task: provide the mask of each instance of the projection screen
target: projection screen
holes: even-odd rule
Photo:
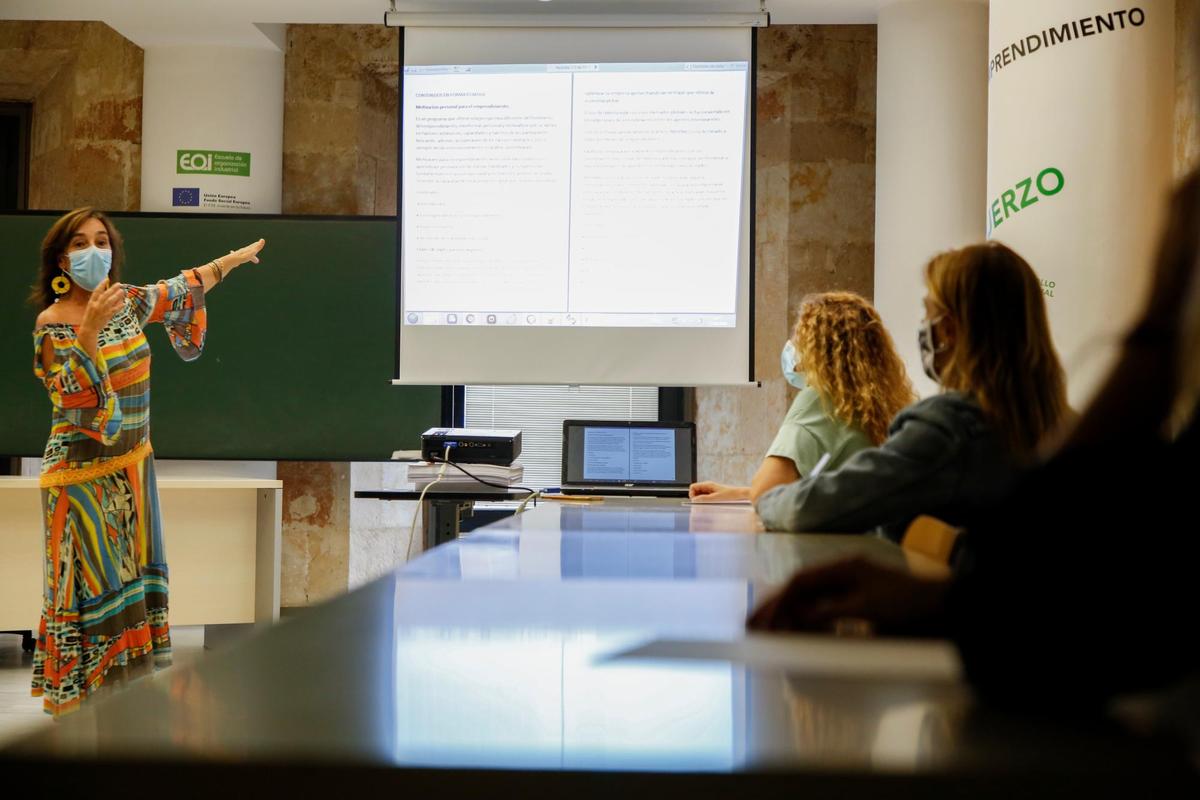
[[[752,379],[752,161],[753,33],[747,28],[629,29],[405,28],[400,129],[399,384],[519,383],[685,385],[743,384]]]

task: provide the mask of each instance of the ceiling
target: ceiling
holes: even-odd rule
[[[262,47],[282,47],[281,23],[382,24],[384,12],[390,9],[389,0],[179,0],[3,0],[0,19],[23,20],[102,20],[139,46],[215,45]],[[615,13],[644,12],[673,13],[730,11],[758,12],[759,0],[396,0],[397,10],[511,13]],[[875,23],[879,9],[897,0],[764,0],[773,24],[826,24]],[[953,0],[959,2],[983,2],[987,0]]]

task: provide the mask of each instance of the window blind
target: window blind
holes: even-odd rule
[[[560,485],[561,477],[562,422],[566,419],[631,420],[653,421],[658,419],[658,388],[651,387],[536,385],[518,386],[490,385],[467,385],[464,391],[464,426],[474,428],[516,428],[522,430],[522,452],[518,460],[524,467],[524,485],[534,489]]]

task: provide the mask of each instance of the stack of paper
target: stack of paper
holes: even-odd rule
[[[505,492],[508,487],[520,484],[523,477],[523,466],[516,462],[510,465],[462,464],[462,471],[453,465],[445,465],[441,463],[421,462],[409,465],[407,472],[408,479],[416,490],[420,490],[436,480],[439,473],[445,468],[442,478],[431,491],[458,491]],[[474,479],[478,478],[496,486],[490,486]]]

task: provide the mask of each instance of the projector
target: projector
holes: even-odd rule
[[[446,459],[453,462],[467,464],[487,464],[507,466],[514,462],[521,452],[521,430],[513,429],[431,428],[422,434],[422,458],[427,461]]]

